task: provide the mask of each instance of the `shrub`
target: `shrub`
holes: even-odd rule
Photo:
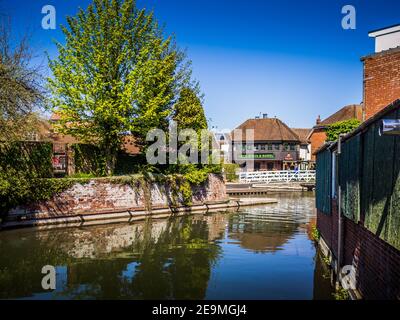
[[[350,298],[349,292],[346,289],[342,288],[338,288],[335,293],[331,294],[333,295],[335,300],[349,300]]]
[[[223,168],[226,175],[226,178],[228,182],[234,182],[238,180],[238,175],[237,177],[236,171],[238,170],[239,166],[238,164],[225,164],[224,163]]]
[[[340,134],[346,134],[352,131],[360,125],[360,121],[356,119],[349,119],[351,120],[346,120],[337,122],[328,126],[328,128],[326,132],[327,137],[327,141],[336,141],[338,138]]]
[[[318,242],[320,238],[320,233],[316,226],[314,225],[312,228],[311,233],[311,237],[313,241]]]

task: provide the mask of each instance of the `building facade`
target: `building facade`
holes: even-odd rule
[[[364,83],[364,102],[363,106],[364,116],[364,120],[368,119],[392,102],[400,97],[400,25],[369,32],[369,36],[375,39],[375,53],[361,58],[363,63]]]
[[[269,118],[265,115],[261,118],[249,119],[235,129],[231,134],[232,142],[233,162],[238,163],[244,171],[294,170],[298,167],[300,160],[300,151],[301,141],[298,135],[283,122],[276,118]]]
[[[308,139],[311,144],[311,160],[315,161],[315,153],[326,141],[327,137],[326,132],[329,126],[333,124],[338,122],[347,120],[356,119],[362,122],[363,116],[363,110],[361,105],[353,104],[355,105],[349,105],[344,107],[338,111],[321,121],[319,116],[316,121],[316,125],[312,129],[309,134]]]
[[[299,157],[299,169],[302,170],[314,169],[314,161],[312,161],[311,144],[309,138],[309,134],[310,136],[311,129],[305,128],[292,128],[292,130],[296,133],[299,138],[300,142]]]

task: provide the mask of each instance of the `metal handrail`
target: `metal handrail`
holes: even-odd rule
[[[265,183],[276,182],[306,182],[315,181],[315,170],[284,170],[280,171],[264,171],[242,172],[239,173],[239,182],[261,182]]]

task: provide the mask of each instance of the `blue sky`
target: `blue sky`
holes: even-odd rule
[[[362,99],[362,65],[360,57],[374,52],[374,40],[368,37],[368,31],[395,24],[400,23],[400,0],[349,0],[345,1],[327,0],[282,0],[278,1],[252,0],[138,0],[138,6],[153,9],[159,21],[165,24],[166,33],[174,33],[181,48],[187,49],[188,56],[193,62],[194,77],[199,80],[205,96],[205,109],[211,125],[220,128],[233,128],[248,118],[264,113],[278,117],[293,127],[312,127],[317,116],[326,117],[346,104],[359,103]],[[54,5],[57,11],[57,23],[65,24],[65,15],[74,15],[79,6],[85,8],[90,0],[0,0],[0,11],[11,17],[15,33],[20,34],[28,30],[32,35],[32,44],[38,54],[38,60],[47,65],[42,53],[46,50],[52,55],[57,54],[52,39],[64,39],[60,29],[44,30],[40,27],[42,17],[41,8],[47,4]],[[356,30],[343,30],[341,26],[341,9],[346,3],[356,7],[357,19]]]

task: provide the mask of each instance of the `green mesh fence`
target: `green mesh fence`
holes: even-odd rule
[[[341,187],[341,191],[342,198],[341,207],[343,215],[352,220],[358,222],[360,218],[360,180],[361,176],[360,165],[361,139],[360,135],[358,135],[346,141],[342,145],[342,152],[339,157],[338,167],[339,177],[339,182]]]
[[[366,130],[343,142],[342,151],[338,161],[338,177],[342,192],[341,191],[342,200],[341,207],[343,215],[357,223],[361,222],[369,230],[396,248],[400,250],[400,136],[379,135],[380,120],[369,126]],[[317,155],[316,205],[319,210],[325,213],[330,213],[331,197],[331,174],[332,168],[331,153],[328,149]],[[388,119],[400,119],[400,110],[395,110],[383,118]]]
[[[364,156],[361,200],[362,204],[362,211],[365,215],[364,220],[365,227],[378,236],[400,250],[400,180],[399,176],[400,164],[400,136],[380,136],[378,130],[379,122],[370,127],[365,134],[364,143]],[[400,118],[400,111],[397,110],[383,117],[389,119]]]
[[[331,159],[331,153],[329,150],[325,150],[317,155],[316,168],[316,206],[318,210],[326,214],[330,214],[331,212]]]

